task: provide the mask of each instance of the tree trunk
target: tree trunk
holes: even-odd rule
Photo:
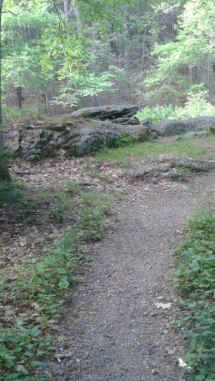
[[[79,12],[78,4],[74,4],[76,3],[74,1],[73,7],[75,16],[76,16],[77,33],[79,35],[81,34],[82,24],[82,23]]]
[[[1,98],[1,26],[2,14],[2,10],[3,0],[0,0],[0,155],[2,154],[4,150],[3,139],[3,135],[1,127],[2,127],[2,117]],[[7,167],[4,162],[5,161],[0,159],[0,180],[5,180],[9,182],[11,182],[11,178]]]
[[[49,100],[45,92],[42,94],[42,95],[45,103],[48,116],[50,116],[50,115]]]
[[[125,18],[124,29],[124,65],[126,76],[126,98],[129,99],[130,97],[130,58],[130,48],[129,33],[128,28],[127,21]],[[125,17],[127,14],[127,9],[125,12]]]
[[[68,0],[65,0],[63,1],[64,5],[64,13],[67,21],[69,21],[69,5]]]
[[[98,107],[99,105],[99,100],[98,95],[94,94],[93,97],[93,105],[94,107]]]
[[[96,49],[95,43],[96,39],[96,36],[94,32],[92,32],[91,37],[91,43],[92,41],[91,48],[91,49],[93,53]],[[99,105],[99,98],[97,94],[94,94],[92,97],[93,102],[93,106],[96,107],[100,106]],[[93,68],[94,65],[92,64],[90,66],[89,64],[89,69],[93,74],[94,70],[94,66]],[[93,27],[93,22],[92,25],[91,27]]]
[[[76,17],[76,22],[77,34],[80,35],[81,33],[82,26],[82,22],[80,16],[79,10],[78,3],[74,1],[73,6],[74,13]],[[82,96],[79,101],[78,107],[80,108],[84,107],[83,108],[88,106],[88,100],[86,96]]]
[[[17,87],[17,96],[19,109],[23,108],[22,107],[22,88],[21,87]]]

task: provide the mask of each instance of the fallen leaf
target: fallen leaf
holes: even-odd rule
[[[24,321],[20,319],[16,321],[16,325],[19,326],[20,326],[24,325]]]
[[[34,302],[30,304],[32,305],[31,306],[38,310],[40,307],[38,304],[39,303]]]
[[[27,369],[22,365],[16,365],[15,369],[16,369],[17,372],[20,372],[27,375],[28,373]]]
[[[10,237],[10,233],[5,231],[1,233],[2,238],[9,238]]]
[[[183,359],[177,358],[179,362],[179,367],[185,368],[184,367],[188,365],[182,360]],[[189,366],[186,368],[191,371],[193,369]]]
[[[158,307],[156,308],[169,309],[172,307],[172,303],[165,303],[167,304],[160,303],[156,303],[154,304]]]
[[[168,354],[169,355],[173,355],[175,353],[176,349],[175,347],[172,351],[171,349],[167,347],[166,349]]]
[[[56,322],[56,320],[52,319],[50,320],[49,321],[48,319],[47,324],[55,324]]]

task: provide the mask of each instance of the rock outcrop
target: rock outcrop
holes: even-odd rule
[[[145,141],[149,133],[147,126],[135,125],[129,125],[123,126],[101,121],[87,121],[83,119],[71,119],[70,120],[52,127],[51,129],[38,131],[37,136],[31,138],[23,147],[22,154],[24,158],[31,161],[41,159],[39,158],[52,155],[56,150],[61,149],[65,150],[67,156],[82,156],[92,152],[94,152],[104,146],[110,147],[114,147],[117,139],[124,135],[130,137],[138,137],[138,141],[142,142]]]
[[[215,117],[199,117],[195,118],[191,118],[183,120],[177,120],[171,119],[158,122],[154,124],[147,124],[147,127],[151,130],[157,133],[157,135],[162,136],[167,136],[185,133],[187,133],[191,131],[205,131],[210,130],[211,133],[215,133]]]
[[[96,151],[103,147],[114,147],[119,144],[121,137],[134,137],[135,141],[144,142],[148,135],[154,136],[159,135],[161,136],[178,135],[185,132],[191,135],[200,134],[201,131],[215,133],[215,117],[206,117],[192,118],[181,121],[177,120],[169,120],[163,121],[153,124],[147,120],[140,122],[135,115],[139,107],[135,105],[123,105],[121,106],[105,106],[80,109],[68,115],[63,116],[59,119],[48,119],[44,121],[37,121],[36,129],[31,124],[19,127],[17,123],[13,129],[4,134],[5,149],[6,148],[30,161],[38,160],[44,157],[54,155],[57,150],[63,149],[67,156],[82,156]],[[195,134],[190,132],[195,130]],[[142,175],[137,173],[137,177]],[[30,137],[30,129],[32,133]]]
[[[20,132],[17,130],[12,130],[7,133],[3,135],[3,139],[5,148],[8,150],[12,151],[12,152],[17,154],[19,151],[20,147],[20,143],[21,139]]]
[[[140,124],[138,118],[133,116],[138,111],[138,106],[128,105],[123,106],[107,106],[87,108],[81,109],[61,118],[57,124],[57,119],[44,121],[43,125],[39,124],[38,128],[33,129],[31,136],[29,136],[29,131],[32,127],[26,126],[20,129],[17,124],[16,129],[5,134],[5,147],[28,160],[33,161],[41,159],[43,157],[52,156],[58,149],[63,149],[67,156],[82,156],[96,151],[105,146],[110,147],[116,146],[122,136],[130,137],[134,137],[136,141],[144,142],[149,134],[149,129],[145,126]],[[65,121],[60,122],[64,118]]]

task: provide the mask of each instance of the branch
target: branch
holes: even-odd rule
[[[11,11],[2,11],[2,13],[10,13],[15,16],[17,16],[21,14],[16,14]]]

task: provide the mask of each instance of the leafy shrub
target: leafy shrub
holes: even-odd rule
[[[194,118],[200,116],[215,116],[215,106],[208,102],[207,99],[208,91],[203,90],[196,93],[189,93],[188,97],[184,107],[177,107],[177,105],[174,109],[172,105],[152,108],[146,107],[142,111],[138,112],[137,117],[141,120],[148,119],[150,122],[155,123],[162,120],[171,119],[179,119]]]
[[[138,138],[139,137],[134,135],[132,136],[128,136],[125,134],[121,135],[121,136],[116,138],[114,142],[114,146],[115,148],[122,147],[129,145],[130,145],[136,142]]]
[[[150,122],[155,123],[162,120],[169,119],[172,114],[174,111],[173,107],[172,106],[164,107],[163,106],[159,107],[151,108],[147,107],[137,113],[137,117],[141,120],[143,120],[148,119]]]
[[[11,381],[46,381],[46,379],[33,376],[35,368],[42,368],[46,365],[42,361],[50,349],[50,337],[44,337],[44,330],[50,323],[57,322],[60,317],[59,309],[70,296],[69,286],[76,282],[76,275],[87,263],[84,246],[85,242],[100,240],[107,230],[107,225],[101,216],[109,209],[109,201],[108,196],[98,199],[97,195],[84,193],[78,196],[78,209],[68,192],[75,189],[77,184],[67,183],[65,193],[61,191],[48,196],[53,203],[49,213],[49,217],[56,222],[61,222],[67,210],[71,208],[76,216],[76,219],[70,230],[57,237],[52,246],[44,251],[41,255],[33,258],[25,257],[25,264],[17,268],[16,278],[12,281],[9,276],[11,268],[3,268],[0,283],[0,302],[4,304],[5,312],[10,305],[10,298],[14,299],[20,309],[24,305],[34,305],[37,311],[36,317],[29,310],[23,323],[18,317],[14,325],[5,321],[4,325],[0,330],[0,365],[1,371],[0,380]],[[21,201],[27,208],[31,209],[32,205],[26,201]],[[46,198],[44,191],[40,191],[40,197]]]
[[[188,350],[184,359],[188,366],[183,369],[187,374],[188,380],[197,381],[201,381],[205,380],[210,381],[215,380],[215,370],[214,366],[215,350],[214,344],[215,340],[215,258],[214,254],[215,250],[215,214],[212,212],[208,212],[188,222],[189,233],[185,240],[174,252],[174,257],[177,268],[173,282],[174,286],[180,291],[181,295],[190,299],[190,303],[183,301],[181,304],[180,313],[181,317],[178,322],[184,326],[184,334],[187,341]]]
[[[12,204],[17,203],[22,196],[22,192],[18,191],[10,180],[8,172],[8,164],[12,162],[13,158],[12,153],[9,151],[1,151],[0,149],[0,201],[4,203],[8,203]]]

